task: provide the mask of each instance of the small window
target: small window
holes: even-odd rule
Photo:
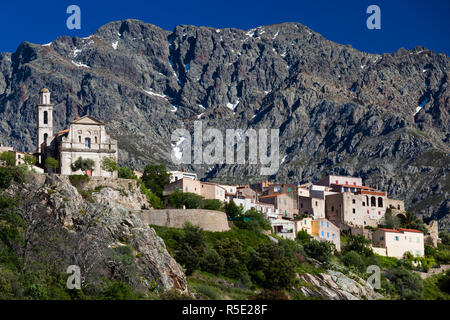
[[[79,143],[81,143],[81,136],[78,136]]]
[[[334,206],[331,206],[331,210],[333,213],[334,210]]]
[[[287,191],[290,192],[292,192],[292,188],[290,187],[288,187]]]
[[[43,122],[44,124],[48,124],[48,113],[49,112],[45,111],[43,113]]]
[[[91,139],[89,138],[85,138],[85,147],[87,148],[91,148]]]
[[[362,206],[365,206],[365,202],[362,202]]]
[[[384,239],[383,235],[382,237],[381,235],[380,240],[383,241]]]
[[[303,208],[303,203],[300,203],[300,207]]]
[[[94,137],[95,140],[96,145],[97,143],[97,136],[95,136],[95,139]]]
[[[335,234],[333,232],[332,236],[333,240],[335,238]]]
[[[316,208],[318,205],[318,201],[315,201]]]
[[[396,235],[394,239],[396,240],[394,241],[399,241],[399,237],[397,236]]]
[[[321,234],[322,237],[324,237],[324,231],[322,231]]]
[[[322,220],[321,222],[321,226],[324,226],[324,222]]]
[[[46,141],[48,137],[48,135],[46,132],[44,135],[44,141]]]
[[[352,210],[355,215],[356,211],[354,207]]]
[[[329,232],[327,232],[327,238],[329,238]]]
[[[356,200],[354,199],[352,199],[352,203],[355,204],[356,202]]]
[[[329,222],[328,223],[327,221],[326,226],[329,227]]]

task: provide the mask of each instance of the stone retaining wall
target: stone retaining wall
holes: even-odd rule
[[[154,209],[148,210],[137,210],[133,213],[144,222],[144,223],[175,228],[182,228],[187,221],[194,225],[201,227],[203,230],[208,231],[221,232],[230,230],[226,214],[223,212],[211,210],[199,209],[162,209],[160,210]]]

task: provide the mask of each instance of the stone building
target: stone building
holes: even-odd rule
[[[373,244],[373,251],[378,254],[398,258],[403,258],[406,252],[410,252],[413,256],[418,257],[424,256],[424,235],[421,231],[412,229],[397,228],[396,230],[392,229],[378,228],[373,234],[372,242]]]
[[[117,172],[108,172],[102,168],[102,161],[104,157],[111,157],[114,161],[118,162],[118,148],[117,141],[113,139],[106,132],[104,123],[90,116],[85,116],[71,121],[69,128],[53,133],[53,105],[50,100],[50,91],[44,88],[39,92],[39,103],[36,107],[37,111],[37,153],[41,165],[44,165],[46,158],[52,157],[58,160],[59,166],[57,173],[64,175],[81,174],[81,171],[73,172],[71,165],[79,158],[94,160],[94,169],[86,174],[93,176],[112,177],[117,177]]]

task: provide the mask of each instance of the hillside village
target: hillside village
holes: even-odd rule
[[[441,242],[437,222],[433,221],[421,229],[385,227],[387,217],[395,217],[402,221],[408,217],[403,200],[389,198],[386,192],[365,185],[360,177],[328,175],[318,181],[310,182],[301,185],[265,180],[244,185],[232,185],[202,181],[195,172],[163,170],[161,190],[154,190],[144,182],[148,175],[147,168],[144,173],[117,165],[119,144],[107,134],[104,122],[89,116],[78,117],[71,122],[68,128],[55,133],[53,127],[53,107],[51,103],[49,90],[43,88],[39,93],[39,102],[36,107],[37,113],[37,140],[35,154],[17,151],[10,147],[0,145],[0,167],[27,167],[37,175],[36,185],[44,186],[50,183],[57,185],[63,190],[69,190],[68,185],[72,185],[79,194],[74,198],[79,202],[73,206],[77,211],[83,201],[106,205],[114,203],[128,216],[119,223],[119,229],[126,224],[131,230],[137,222],[154,228],[166,242],[167,229],[190,230],[189,226],[208,232],[224,234],[228,232],[241,233],[244,238],[247,234],[245,228],[236,227],[240,222],[254,219],[246,216],[247,212],[255,212],[268,226],[262,233],[258,231],[254,237],[264,236],[267,241],[275,243],[286,241],[297,242],[302,234],[322,245],[333,247],[333,251],[343,255],[348,237],[361,237],[366,239],[371,255],[411,260],[414,267],[422,267],[427,246],[437,248]],[[214,208],[196,206],[174,205],[172,201],[181,194],[194,196],[204,202],[212,201],[220,207]],[[323,279],[323,274],[317,277],[307,272],[298,274],[301,280],[310,283],[325,282],[317,287],[319,291],[328,286],[335,286],[338,280]],[[181,243],[174,256],[177,262],[190,260],[189,251]],[[319,295],[335,299],[349,298],[341,287],[337,294],[324,292]],[[236,206],[244,215],[236,217],[228,216],[227,206]],[[304,285],[301,290],[303,295],[313,297],[319,293]],[[228,276],[232,278],[248,277],[245,265],[243,271]],[[74,221],[70,216],[63,218],[63,226],[72,226]],[[222,273],[212,260],[209,267],[218,275]],[[326,270],[331,276],[346,277],[335,270]],[[178,275],[177,281],[181,281],[184,293],[187,287],[182,275]],[[165,287],[171,287],[170,273],[165,280]],[[309,258],[308,263],[318,263],[317,268],[321,270],[322,264]],[[63,197],[59,204],[73,200]],[[48,196],[57,193],[52,186]],[[265,250],[263,239],[258,249]],[[173,242],[166,244],[169,250],[173,247]],[[231,270],[241,270],[241,266],[234,266]],[[181,273],[175,264],[173,272]],[[305,259],[291,253],[295,259]],[[371,298],[381,298],[372,292]],[[260,278],[252,281],[264,283]],[[15,179],[11,176],[8,185]],[[56,218],[64,216],[57,213]],[[84,215],[83,211],[75,214]],[[440,261],[447,261],[444,256]]]
[[[372,251],[383,256],[401,258],[408,252],[417,257],[424,257],[424,243],[436,247],[439,241],[437,221],[432,221],[428,227],[429,234],[425,235],[419,230],[400,228],[395,229],[377,228],[388,212],[401,218],[406,214],[404,201],[389,198],[386,192],[364,185],[362,178],[332,175],[327,176],[318,181],[299,185],[266,181],[244,185],[229,185],[200,181],[195,173],[183,171],[169,171],[170,181],[164,188],[163,196],[166,198],[177,190],[196,194],[205,199],[211,199],[226,203],[232,201],[245,211],[253,209],[263,213],[265,218],[271,223],[273,233],[281,237],[294,240],[299,231],[304,230],[315,239],[329,241],[335,245],[336,250],[341,251],[341,233],[345,232],[352,235],[362,235],[372,242]],[[104,122],[89,116],[79,117],[70,122],[69,128],[53,133],[53,105],[50,99],[50,91],[44,87],[39,93],[39,102],[36,106],[37,116],[37,148],[34,154],[16,151],[12,148],[0,145],[0,154],[6,151],[15,155],[15,165],[25,164],[27,158],[36,157],[37,161],[32,164],[34,170],[40,173],[50,170],[63,175],[84,174],[89,176],[117,178],[117,171],[106,169],[102,163],[104,158],[109,158],[116,163],[118,158],[118,143],[106,133]],[[89,159],[92,165],[86,170],[81,166],[75,168],[74,163],[79,159]],[[49,158],[57,164],[53,167],[46,162]],[[139,178],[142,173],[135,171]]]
[[[243,207],[244,212],[253,208],[263,213],[270,222],[274,233],[281,237],[294,240],[299,231],[304,230],[313,238],[332,242],[339,252],[341,248],[340,238],[342,230],[353,235],[362,235],[372,241],[372,250],[380,255],[401,258],[408,252],[417,257],[422,257],[424,253],[424,243],[436,246],[439,240],[436,221],[429,225],[429,234],[425,236],[422,231],[418,230],[401,228],[395,229],[377,228],[387,212],[400,217],[404,217],[406,213],[403,201],[388,198],[385,192],[363,185],[361,178],[330,175],[314,183],[298,185],[265,181],[246,185],[223,185],[218,183],[204,182],[197,179],[195,173],[179,171],[171,171],[172,182],[165,186],[163,195],[168,196],[176,190],[198,194],[206,199],[214,199],[224,202],[233,202]]]

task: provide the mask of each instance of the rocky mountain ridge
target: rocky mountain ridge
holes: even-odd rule
[[[449,196],[449,95],[448,82],[450,62],[447,56],[422,47],[379,55],[365,53],[348,46],[333,43],[307,27],[295,22],[265,26],[249,30],[221,29],[180,25],[171,32],[135,19],[108,23],[87,38],[61,36],[46,46],[23,42],[14,53],[2,53],[0,60],[0,142],[25,151],[34,150],[37,92],[44,86],[50,89],[55,106],[55,130],[63,129],[77,115],[89,114],[106,122],[108,131],[119,141],[121,163],[139,169],[149,162],[160,162],[177,169],[171,161],[171,134],[177,127],[192,130],[194,120],[201,120],[204,128],[231,129],[263,128],[280,130],[280,169],[273,179],[292,183],[314,181],[329,173],[360,176],[367,185],[387,191],[390,197],[404,199],[408,209],[428,219],[440,219],[442,228],[448,226]],[[222,165],[184,166],[207,179],[228,182],[244,182],[261,180],[258,165]]]

